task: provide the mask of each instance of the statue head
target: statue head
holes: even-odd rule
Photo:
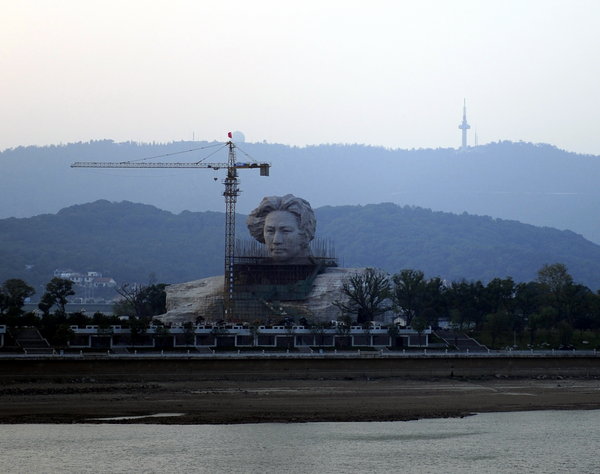
[[[264,198],[256,209],[251,212],[247,220],[247,224],[250,234],[258,241],[266,245],[269,256],[279,262],[285,262],[298,257],[306,257],[310,255],[309,244],[314,237],[316,226],[316,221],[313,210],[308,202],[303,199],[288,194],[284,196],[273,196]]]

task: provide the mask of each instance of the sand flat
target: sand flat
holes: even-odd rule
[[[0,423],[62,423],[101,422],[175,424],[211,424],[234,423],[335,421],[391,421],[423,418],[464,416],[478,412],[550,409],[600,409],[600,379],[450,379],[413,380],[402,378],[386,378],[378,379],[356,378],[351,380],[240,380],[179,381],[150,383],[33,382],[25,383],[3,383],[0,389]],[[157,413],[178,413],[171,417],[150,417]],[[120,420],[97,420],[116,417]]]

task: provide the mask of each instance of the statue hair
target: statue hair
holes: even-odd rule
[[[247,219],[247,226],[250,233],[256,240],[264,244],[264,230],[265,220],[268,214],[274,211],[286,211],[292,214],[296,218],[300,231],[305,237],[305,242],[306,246],[313,240],[316,229],[316,219],[313,210],[308,202],[291,194],[281,196],[276,196],[264,197],[258,207],[251,212]]]

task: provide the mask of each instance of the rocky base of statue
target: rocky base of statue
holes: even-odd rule
[[[327,322],[338,319],[340,312],[339,308],[333,305],[333,301],[346,299],[342,293],[342,286],[345,279],[352,274],[362,273],[365,269],[332,267],[326,269],[315,278],[312,289],[306,298],[300,301],[287,301],[267,302],[262,316],[258,318],[254,317],[241,317],[234,315],[236,321],[252,323],[257,319],[262,323],[277,323],[287,315],[296,319],[303,317],[310,321],[319,322]],[[216,276],[194,281],[171,285],[166,288],[167,296],[167,313],[156,317],[164,323],[197,323],[201,317],[205,322],[216,322],[223,319],[222,310],[223,276]],[[269,308],[270,304],[277,306]]]

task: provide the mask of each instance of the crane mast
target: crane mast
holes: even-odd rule
[[[224,181],[225,188],[224,192],[226,212],[225,215],[225,254],[224,277],[224,316],[226,320],[230,319],[232,316],[234,292],[234,268],[235,246],[235,209],[238,195],[240,193],[238,184],[237,173],[235,166],[235,150],[233,142],[228,141],[228,162],[227,175]]]
[[[240,193],[237,169],[259,168],[261,176],[269,176],[270,163],[236,162],[235,145],[230,139],[226,144],[228,148],[228,158],[227,163],[207,163],[203,162],[189,163],[176,162],[172,163],[164,162],[135,162],[131,161],[119,162],[76,162],[70,165],[74,168],[197,168],[218,170],[227,169],[227,174],[223,182],[225,189],[223,193],[225,200],[225,249],[224,272],[224,316],[226,320],[231,320],[233,316],[234,292],[235,231],[235,210],[237,199]]]

